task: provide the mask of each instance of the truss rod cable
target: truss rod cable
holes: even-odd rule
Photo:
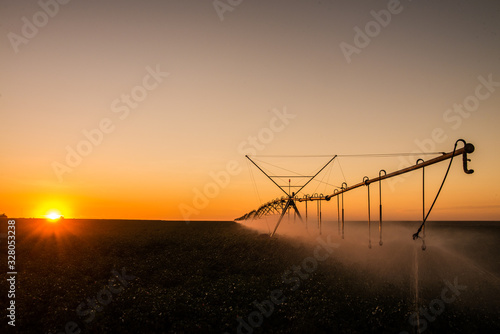
[[[247,166],[250,171],[252,181],[253,181],[254,188],[256,192],[259,203],[259,205],[262,205],[262,201],[260,195],[258,191],[257,185],[252,171],[251,168],[250,164],[247,159]],[[268,228],[269,234],[270,232],[270,228],[266,217],[266,224]]]
[[[330,182],[323,181],[325,176],[324,174],[320,181],[315,178],[312,179],[313,182],[317,182],[319,183],[314,192],[316,192],[319,186],[322,184],[325,186],[325,193],[326,191],[326,186],[328,186],[340,189],[341,187],[337,185],[329,183]],[[328,169],[328,175],[327,179],[330,180],[330,176],[333,169],[333,164],[334,166],[335,162],[334,160],[333,162]]]
[[[312,180],[316,182],[323,183],[326,185],[338,188],[340,189],[340,187],[336,185],[325,182],[322,180],[317,180],[311,175],[304,175],[295,171],[290,170],[270,163],[260,160],[254,158],[254,160],[260,163],[268,165],[275,168],[281,169],[288,172],[296,174],[294,175],[286,175],[280,176],[270,175],[267,177],[276,178],[280,178],[284,179],[292,177],[293,178],[312,178]],[[314,174],[319,169],[317,169],[311,173],[309,174]],[[328,156],[326,157],[330,157],[332,156]]]
[[[255,161],[256,161],[262,164],[266,164],[272,167],[284,170],[291,173],[293,173],[296,175],[277,176],[273,175],[269,175],[270,171],[264,167],[260,168],[256,163],[247,156],[246,156],[248,160],[252,161],[252,163],[260,169],[267,177],[271,179],[276,178],[281,179],[282,182],[284,178],[285,179],[294,178],[296,177],[299,178],[303,178],[312,177],[310,176],[306,176],[296,172],[269,163],[255,159]],[[264,169],[266,169],[266,172],[264,172]],[[290,195],[292,194],[288,194],[286,195]]]
[[[315,179],[315,176],[320,173],[318,172],[317,171],[316,175],[304,175],[294,171],[278,166],[271,164],[267,162],[256,159],[254,160],[260,163],[265,164],[292,173],[296,174],[294,175],[286,175],[280,176],[270,175],[266,175],[270,178],[279,178],[284,179],[292,177],[293,178],[310,178],[316,182],[323,183],[327,185],[339,188],[338,186],[321,181]],[[248,156],[246,157],[250,160],[251,160]],[[321,171],[324,167],[319,169]],[[309,174],[314,174],[315,172],[314,170],[314,172]],[[328,161],[327,165],[330,163]]]
[[[319,182],[316,187],[314,191],[314,192],[318,192],[317,191],[324,179],[327,173],[323,173],[323,176],[322,174],[321,180],[316,180]],[[334,165],[330,164],[330,166],[328,170],[331,171],[331,167]],[[323,197],[322,195],[321,197]]]
[[[448,165],[448,167],[441,184],[439,189],[430,207],[428,212],[419,228],[415,234],[413,234],[413,239],[415,240],[419,238],[419,234],[424,226],[438,198],[446,180],[454,158],[457,146],[459,142],[463,142],[464,146],[463,150],[466,150],[467,146],[467,143],[462,139],[460,139],[455,142],[453,153],[451,155],[450,161]],[[468,170],[466,167],[467,160],[465,156],[464,157],[464,168],[465,172],[469,174],[473,173],[473,170]]]
[[[290,194],[286,193],[286,191],[284,190],[265,172],[252,160],[246,154],[247,159],[251,161],[260,171],[264,174],[281,190],[288,196],[290,196]]]
[[[338,157],[383,157],[406,156],[415,156],[430,155],[434,155],[445,154],[445,152],[417,152],[419,153],[411,152],[404,152],[402,153],[378,153],[356,154],[337,154]],[[334,156],[333,154],[329,155],[256,155],[251,157],[258,158],[262,157],[271,158],[324,158],[328,157],[330,158]]]
[[[254,187],[258,200],[259,205],[262,205],[262,201],[259,194],[255,179],[253,173],[251,169],[251,167],[248,161],[247,162],[247,168],[249,169],[252,181],[252,183]]]
[[[272,175],[269,177],[274,178],[296,178],[294,177],[299,178],[309,178],[314,176],[308,175],[310,176],[296,175],[280,175],[274,176]]]
[[[336,155],[334,154],[330,154],[332,155],[251,155],[251,157],[258,158],[304,158],[331,158]]]
[[[364,154],[341,154],[337,156],[344,157],[388,157],[409,156],[413,156],[432,155],[443,155],[447,153],[443,152],[429,152],[423,153],[425,152],[420,152],[416,153],[415,152],[411,153],[384,153]]]
[[[324,187],[329,186],[340,189],[341,187],[337,185],[329,183],[329,182],[322,181],[314,179],[313,180],[314,182],[318,182],[323,184],[326,186]]]
[[[272,167],[286,171],[294,174],[293,178],[294,177],[314,177],[311,175],[307,176],[295,171],[290,170],[261,160],[257,159],[254,158],[254,160],[260,163],[268,165]],[[318,169],[316,169],[310,173],[308,174],[316,174]],[[288,175],[284,176],[282,177],[291,177]],[[280,177],[278,176],[272,176],[275,177]]]
[[[320,171],[325,167],[323,166],[324,167],[313,169],[315,170],[312,170],[310,174],[319,174],[318,170],[319,171]],[[331,163],[331,164],[329,163],[333,161],[332,160],[328,160],[330,161],[324,165],[326,166],[330,165],[330,167],[336,162]],[[334,161],[337,156],[334,156],[333,159]]]
[[[333,164],[332,163],[328,169],[328,173],[327,171],[328,174],[327,179],[329,182],[332,172],[333,168]],[[324,187],[323,191],[326,193],[327,192],[326,185],[329,183],[327,182],[323,182],[324,177],[323,179],[322,177],[321,183],[324,183]]]
[[[413,165],[409,167],[381,176],[369,180],[366,182],[371,183],[376,182],[393,177],[413,171],[436,163],[449,159],[457,155],[464,154],[464,171],[468,174],[473,173],[473,170],[468,170],[466,165],[468,160],[470,159],[466,159],[465,154],[474,152],[474,146],[468,143],[462,148],[458,149],[454,149],[454,151],[432,159],[428,160],[423,163],[417,165]],[[365,185],[364,181],[354,185],[347,188],[341,190],[335,194],[327,195],[328,199],[334,196],[337,196],[344,192],[346,192]]]
[[[254,160],[260,163],[264,164],[280,169],[294,174],[298,176],[305,176],[299,173],[282,167],[260,160],[256,159]],[[246,156],[246,157],[250,159],[249,156]]]
[[[316,174],[304,185],[296,192],[298,193],[305,187],[319,174],[337,157],[335,156],[333,156]]]
[[[345,183],[346,181],[346,179],[341,165],[340,160],[341,159],[336,160],[338,161],[338,164],[341,171],[342,176],[344,180]],[[342,190],[342,187],[341,188]]]

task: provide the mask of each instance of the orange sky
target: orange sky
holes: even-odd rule
[[[258,193],[244,154],[310,155],[444,151],[452,151],[455,140],[462,137],[477,146],[470,165],[477,173],[466,176],[461,170],[461,157],[457,157],[448,181],[430,219],[500,220],[498,165],[500,86],[500,35],[499,4],[491,1],[461,2],[447,1],[402,1],[394,8],[385,1],[348,2],[344,1],[306,3],[301,1],[245,2],[221,14],[210,1],[170,2],[107,1],[73,2],[44,10],[37,2],[3,2],[0,14],[2,38],[0,42],[1,69],[0,104],[2,172],[0,176],[0,211],[11,217],[39,217],[56,208],[66,217],[89,218],[194,219],[232,219],[258,207],[261,202],[283,195],[252,166]],[[420,219],[420,171],[401,182],[383,185],[388,219]],[[344,177],[336,160],[325,180],[334,185],[359,183],[363,176],[375,177],[381,168],[392,171],[404,166],[400,158],[344,158],[340,159]],[[351,219],[366,218],[366,188],[345,195]],[[446,163],[428,169],[428,206],[436,192],[446,167]],[[314,171],[322,164],[301,159],[285,163],[292,170]],[[378,26],[365,46],[355,31]],[[325,215],[335,215],[336,203],[330,202]],[[197,193],[208,189],[211,198],[203,201]],[[357,48],[357,52],[345,55],[345,44]],[[382,26],[378,20],[391,9],[392,13]],[[378,199],[374,184],[372,204],[376,207]],[[314,183],[305,192],[315,192],[319,185]],[[334,187],[320,188],[330,194]],[[219,184],[214,183],[213,175],[219,175]]]

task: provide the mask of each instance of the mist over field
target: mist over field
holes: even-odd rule
[[[383,226],[383,246],[379,245],[378,225],[373,223],[371,234],[372,249],[368,248],[367,222],[346,222],[344,240],[338,235],[337,222],[324,222],[321,235],[312,223],[307,230],[297,221],[283,221],[276,235],[270,239],[265,221],[259,219],[245,224],[232,222],[186,222],[64,219],[55,224],[35,219],[18,219],[18,280],[17,311],[21,318],[16,328],[21,332],[41,331],[45,333],[60,333],[67,326],[90,333],[123,332],[170,332],[287,333],[291,331],[326,332],[416,332],[417,328],[430,333],[444,331],[465,332],[498,331],[499,263],[497,241],[500,234],[500,225],[495,222],[428,222],[425,252],[421,250],[422,241],[410,239],[419,223],[413,222],[385,222]],[[7,288],[5,279],[1,288]]]

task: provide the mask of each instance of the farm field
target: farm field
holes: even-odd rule
[[[376,228],[372,232],[372,249],[367,249],[363,233],[364,223],[349,222],[344,241],[338,237],[336,222],[324,230],[321,236],[312,234],[307,238],[286,235],[286,223],[282,233],[270,238],[264,233],[234,222],[185,222],[109,220],[83,220],[63,219],[54,224],[42,219],[16,219],[16,260],[17,266],[16,333],[215,333],[332,333],[383,333],[416,332],[417,325],[424,332],[494,332],[499,330],[499,247],[496,242],[500,234],[500,226],[496,223],[477,222],[437,223],[428,229],[427,250],[423,253],[418,242],[409,241],[414,223],[388,223],[385,227],[387,236],[380,248]],[[0,244],[3,276],[7,271],[5,237]],[[0,287],[2,306],[6,305],[7,280],[3,279]],[[6,234],[6,223],[2,221],[1,233]],[[421,309],[416,317],[416,300]]]

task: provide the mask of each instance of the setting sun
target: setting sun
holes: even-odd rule
[[[46,216],[46,218],[52,221],[55,221],[61,218],[61,214],[57,211],[53,211],[49,212]]]

